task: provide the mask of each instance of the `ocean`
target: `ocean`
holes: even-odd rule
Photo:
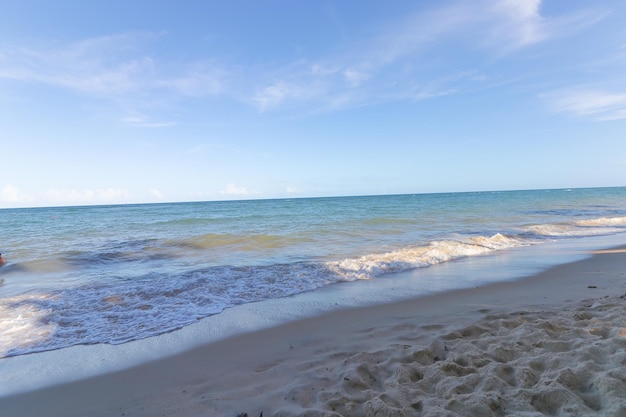
[[[360,291],[359,282],[383,280],[401,293],[404,280],[394,281],[396,273],[432,268],[463,258],[487,257],[519,248],[599,236],[626,234],[626,187],[606,188],[372,196],[71,207],[0,209],[0,251],[8,262],[0,271],[0,359],[83,345],[118,345],[171,332],[238,306],[271,300],[276,304],[302,293],[321,294],[324,288],[341,285],[342,291]],[[467,286],[462,274],[449,277],[424,274],[410,285],[425,293]]]

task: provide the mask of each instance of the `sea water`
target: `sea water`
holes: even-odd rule
[[[82,345],[112,345],[123,344],[187,327],[203,318],[224,314],[225,309],[268,300],[278,307],[297,294],[323,294],[324,289],[343,283],[342,290],[358,299],[363,288],[356,283],[384,281],[401,295],[405,281],[394,280],[395,272],[419,270],[462,258],[481,259],[508,251],[514,255],[517,248],[626,233],[626,187],[585,189],[433,194],[130,205],[12,209],[0,209],[0,251],[9,262],[0,271],[0,359]],[[464,275],[427,274],[411,282],[413,294],[468,286]]]

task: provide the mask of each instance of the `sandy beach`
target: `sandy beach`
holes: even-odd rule
[[[13,417],[130,416],[261,416],[367,416],[626,416],[626,248],[599,251],[586,260],[556,267],[531,277],[377,306],[343,310],[215,342],[178,355],[117,372],[0,399],[0,415]]]

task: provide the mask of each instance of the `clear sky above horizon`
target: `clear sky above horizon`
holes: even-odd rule
[[[94,1],[0,0],[0,208],[36,206],[411,193],[544,188],[626,186],[626,1],[602,0],[350,1],[202,1],[122,0]]]

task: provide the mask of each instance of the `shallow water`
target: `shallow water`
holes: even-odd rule
[[[615,188],[438,194],[110,206],[21,209],[0,210],[1,250],[9,262],[0,272],[0,356],[8,357],[78,345],[126,343],[178,329],[231,307],[266,300],[276,300],[346,282],[390,279],[388,273],[417,270],[461,258],[477,258],[500,251],[591,237],[618,235],[626,232],[626,188]],[[467,286],[467,279],[461,276],[433,278],[426,273],[411,291],[428,292]]]
[[[426,268],[420,268],[383,276],[377,279],[341,283],[288,297],[238,305],[169,333],[117,345],[109,344],[78,344],[71,347],[31,354],[0,358],[0,397],[111,372],[177,354],[201,345],[239,334],[279,325],[290,321],[322,314],[333,310],[387,303],[453,289],[481,286],[488,283],[518,279],[535,274],[552,266],[577,261],[590,256],[591,250],[626,245],[626,234],[611,235],[561,240],[544,244],[505,249],[484,255],[463,258]]]

